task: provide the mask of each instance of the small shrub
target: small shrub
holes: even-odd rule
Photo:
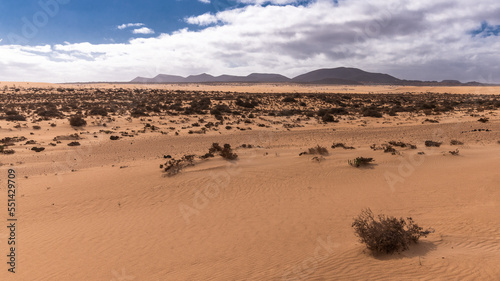
[[[450,145],[463,145],[464,143],[458,140],[451,140],[450,143]]]
[[[394,147],[390,145],[385,144],[383,145],[384,153],[392,153],[390,154],[394,155],[398,154],[398,152]]]
[[[451,155],[458,156],[459,154],[459,150],[457,149],[453,151],[449,151],[449,152]]]
[[[351,146],[347,146],[343,143],[335,143],[330,147],[333,149],[338,148],[336,147],[340,147],[344,149],[349,150],[355,149],[355,148]]]
[[[358,167],[370,164],[370,163],[375,160],[372,158],[358,157],[353,160],[348,160],[348,164],[352,166],[357,168]]]
[[[405,143],[400,141],[396,142],[397,141],[389,141],[389,143],[390,145],[399,147],[404,148],[409,147],[411,149],[417,149],[417,146],[409,143]]]
[[[284,97],[286,98],[282,99],[282,102],[288,103],[292,102],[296,102],[296,99],[292,97]]]
[[[329,155],[327,148],[317,145],[316,147],[310,148],[308,150],[308,154],[317,154],[325,156]]]
[[[434,119],[425,119],[424,122],[435,123],[439,123],[439,121]]]
[[[423,230],[423,228],[414,223],[413,219],[409,216],[407,219],[391,217],[380,214],[376,220],[370,208],[362,211],[360,215],[356,218],[352,224],[356,236],[358,236],[361,242],[366,245],[368,249],[374,253],[380,253],[393,254],[391,253],[407,250],[412,243],[416,244],[421,237],[428,237],[426,236],[432,232],[429,230]]]
[[[425,146],[428,147],[440,147],[442,143],[443,142],[437,142],[429,140],[428,140],[426,141],[425,142]]]
[[[84,126],[88,123],[82,118],[83,117],[79,115],[75,115],[71,117],[70,117],[69,121],[71,126],[75,127],[79,127]]]
[[[20,115],[9,115],[6,117],[6,121],[26,121],[26,118],[24,116]]]
[[[180,159],[176,159],[172,158],[165,163],[164,165],[160,165],[160,168],[164,169],[166,176],[173,176],[177,174],[182,171],[185,167],[192,166],[194,165],[194,156],[196,155],[185,155]]]
[[[41,128],[42,127],[38,125],[34,125],[33,128],[35,130],[40,130]]]
[[[362,113],[364,117],[368,117],[381,118],[383,117],[382,113],[380,112],[376,109],[370,108],[364,109]]]
[[[220,156],[227,160],[236,160],[238,157],[238,155],[232,151],[231,146],[228,144],[224,144],[224,148],[220,151]]]
[[[330,114],[326,114],[322,116],[322,121],[326,123],[335,122],[335,123],[340,121],[334,119],[334,117]]]
[[[489,121],[489,118],[481,118],[476,121],[478,121],[482,123],[485,123]]]
[[[80,143],[75,141],[73,142],[71,142],[66,145],[70,146],[80,146]]]
[[[30,150],[37,152],[37,153],[45,150],[45,148],[43,147],[34,147]]]

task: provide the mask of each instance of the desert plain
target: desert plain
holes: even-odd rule
[[[0,203],[0,257],[0,280],[412,280],[500,280],[500,87],[487,86],[469,87],[339,86],[277,84],[174,84],[170,85],[114,84],[49,84],[2,82],[0,86]],[[375,213],[414,219],[421,227],[432,228],[433,232],[406,251],[390,255],[370,253],[353,233],[352,220],[366,207]],[[10,169],[16,173],[16,275],[8,272],[8,173]],[[207,153],[214,143],[229,144],[235,160]],[[348,164],[358,157],[374,158],[372,163],[359,168]],[[70,125],[69,117],[79,116],[86,124]],[[326,148],[327,153],[313,154],[318,147]],[[174,160],[180,164],[169,170]]]

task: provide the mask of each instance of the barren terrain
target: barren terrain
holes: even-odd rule
[[[216,85],[174,84],[168,85],[86,84],[71,85],[1,82],[0,87],[0,196],[2,204],[0,219],[5,225],[7,218],[7,171],[12,168],[16,174],[17,249],[16,274],[8,273],[6,261],[8,234],[5,226],[0,227],[1,280],[497,280],[500,275],[500,192],[498,188],[500,181],[500,87],[423,87],[230,84]],[[375,213],[412,218],[420,225],[435,231],[407,251],[392,255],[372,255],[353,233],[352,220],[365,208],[371,208]],[[214,143],[229,144],[238,159],[228,160],[218,155],[206,156]],[[347,163],[358,157],[374,158],[370,165],[357,168]],[[308,149],[318,146],[328,149],[328,155],[312,155]],[[179,171],[168,170],[173,160],[183,161]],[[70,126],[70,118],[85,120],[85,126]],[[440,144],[430,147],[428,140]]]

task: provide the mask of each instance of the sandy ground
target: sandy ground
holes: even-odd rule
[[[500,86],[458,86],[454,87],[446,86],[400,86],[382,85],[376,86],[372,85],[368,86],[344,85],[308,85],[280,83],[276,84],[256,83],[224,83],[202,84],[185,84],[181,83],[175,84],[130,84],[126,83],[110,84],[106,83],[70,84],[56,84],[44,83],[22,82],[0,82],[0,88],[6,86],[12,87],[13,85],[23,87],[40,87],[55,88],[64,87],[87,88],[118,88],[122,87],[127,88],[176,90],[193,91],[197,91],[201,90],[208,91],[238,92],[243,93],[367,93],[426,93],[430,92],[437,93],[468,94],[477,94],[500,95]]]
[[[397,120],[387,117],[382,120],[366,118],[360,121],[308,126],[286,130],[279,126],[243,131],[229,131],[194,134],[181,130],[179,135],[150,132],[112,141],[101,127],[90,123],[82,131],[71,128],[66,120],[58,120],[56,128],[48,126],[49,121],[40,122],[41,131],[29,127],[14,128],[13,122],[0,121],[0,138],[24,136],[47,149],[35,154],[24,142],[14,146],[16,154],[0,156],[0,195],[2,199],[0,242],[1,257],[0,280],[361,280],[497,280],[500,276],[500,192],[498,188],[500,181],[500,120],[497,113],[491,113],[490,122],[483,124],[466,115],[443,117],[438,124],[421,123],[423,117]],[[363,208],[371,208],[374,213],[413,218],[420,226],[436,229],[433,233],[409,250],[400,254],[372,256],[354,235],[351,223]],[[201,160],[174,177],[163,177],[159,165],[165,162],[164,155],[204,154],[213,142],[232,144],[240,160],[230,162],[219,158]],[[15,169],[17,178],[16,274],[7,272],[7,169]],[[417,150],[403,149],[396,155],[371,150],[369,145],[385,143],[392,140],[408,142],[418,145]],[[115,133],[143,129],[144,122],[118,119],[108,125]],[[314,145],[326,146],[331,154],[322,161],[312,161],[312,155],[298,155]],[[76,133],[81,136],[81,146],[69,147],[66,139],[56,146],[48,146],[54,137]],[[365,168],[353,168],[346,162],[358,156],[373,157],[375,164]],[[333,142],[345,142],[356,150],[330,149]],[[443,141],[440,148],[425,148],[424,140]],[[451,139],[461,140],[465,145],[450,146]],[[461,151],[457,157],[447,152],[457,148]],[[254,148],[236,148],[243,144],[252,144]],[[154,119],[153,125],[166,121]],[[473,131],[480,128],[490,131]],[[172,125],[180,128],[182,123]]]

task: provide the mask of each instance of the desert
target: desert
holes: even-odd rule
[[[1,271],[2,280],[195,280],[493,280],[500,276],[498,164],[500,152],[499,87],[474,87],[474,91],[459,87],[395,87],[389,92],[386,86],[328,86],[325,92],[292,85],[200,84],[196,85],[50,84],[1,82],[0,123],[2,193],[7,193],[7,174],[15,170],[17,211],[16,240],[18,244],[14,279],[5,269]],[[375,213],[398,217],[411,217],[419,225],[433,231],[406,250],[392,254],[372,254],[353,232],[353,219],[368,207]],[[352,165],[360,157],[373,159],[366,165]],[[5,244],[10,235],[2,231],[0,243]],[[9,215],[2,210],[1,220],[6,221]]]

